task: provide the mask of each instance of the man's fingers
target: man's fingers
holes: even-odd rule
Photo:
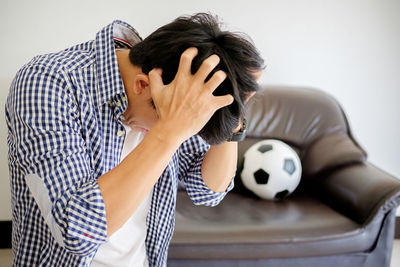
[[[182,74],[186,75],[191,74],[191,68],[192,60],[196,57],[198,53],[198,49],[195,47],[190,47],[183,52],[180,58],[180,61],[178,69],[177,74]]]
[[[224,71],[220,70],[216,72],[215,72],[211,78],[206,82],[205,86],[206,90],[210,93],[214,92],[217,87],[226,79],[227,75]]]
[[[158,69],[160,68],[156,69],[152,69],[149,73],[150,86],[152,90],[152,91],[156,91],[156,90],[161,88],[164,86],[162,78],[162,69]]]
[[[200,67],[196,73],[195,75],[196,77],[197,78],[203,82],[205,81],[207,77],[218,64],[219,64],[220,60],[219,56],[213,54],[203,61]]]
[[[219,96],[215,97],[215,110],[217,110],[221,108],[229,105],[233,103],[234,99],[232,95],[228,94],[227,95],[221,96]]]

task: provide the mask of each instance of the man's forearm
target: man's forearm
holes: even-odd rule
[[[98,178],[98,182],[104,200],[107,217],[107,233],[109,237],[124,224],[137,208],[157,181],[175,152],[178,148],[181,142],[180,138],[168,138],[168,136],[174,136],[166,133],[166,127],[156,124],[147,134],[140,144],[116,167],[107,173]]]
[[[226,142],[215,146],[211,146],[207,152],[203,160],[201,171],[204,182],[212,191],[217,192],[225,192],[235,174],[236,167],[237,163],[237,150],[238,146],[237,142]]]

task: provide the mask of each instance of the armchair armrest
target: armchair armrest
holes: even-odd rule
[[[305,185],[306,189],[322,201],[361,225],[366,225],[372,221],[379,213],[384,214],[398,206],[400,202],[400,180],[383,171],[369,162],[366,161],[362,163],[344,166],[321,173],[315,177],[308,179]]]

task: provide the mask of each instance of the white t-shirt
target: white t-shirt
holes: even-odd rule
[[[91,267],[97,267],[114,266],[123,267],[127,266],[132,267],[141,266],[139,267],[149,266],[146,251],[145,241],[147,229],[146,222],[146,218],[150,208],[151,200],[153,189],[145,198],[135,212],[122,227],[110,236],[107,242],[100,246],[92,262]],[[121,161],[141,142],[145,134],[142,132],[134,131],[128,126],[124,125],[126,132],[126,134],[121,157]]]

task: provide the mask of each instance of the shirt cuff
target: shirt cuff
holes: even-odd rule
[[[218,205],[228,192],[232,190],[234,186],[234,177],[232,177],[230,184],[224,192],[215,192],[208,187],[205,183],[201,175],[201,166],[204,156],[204,155],[200,158],[199,158],[191,172],[187,174],[186,190],[189,196],[195,205],[203,205],[212,207]]]

